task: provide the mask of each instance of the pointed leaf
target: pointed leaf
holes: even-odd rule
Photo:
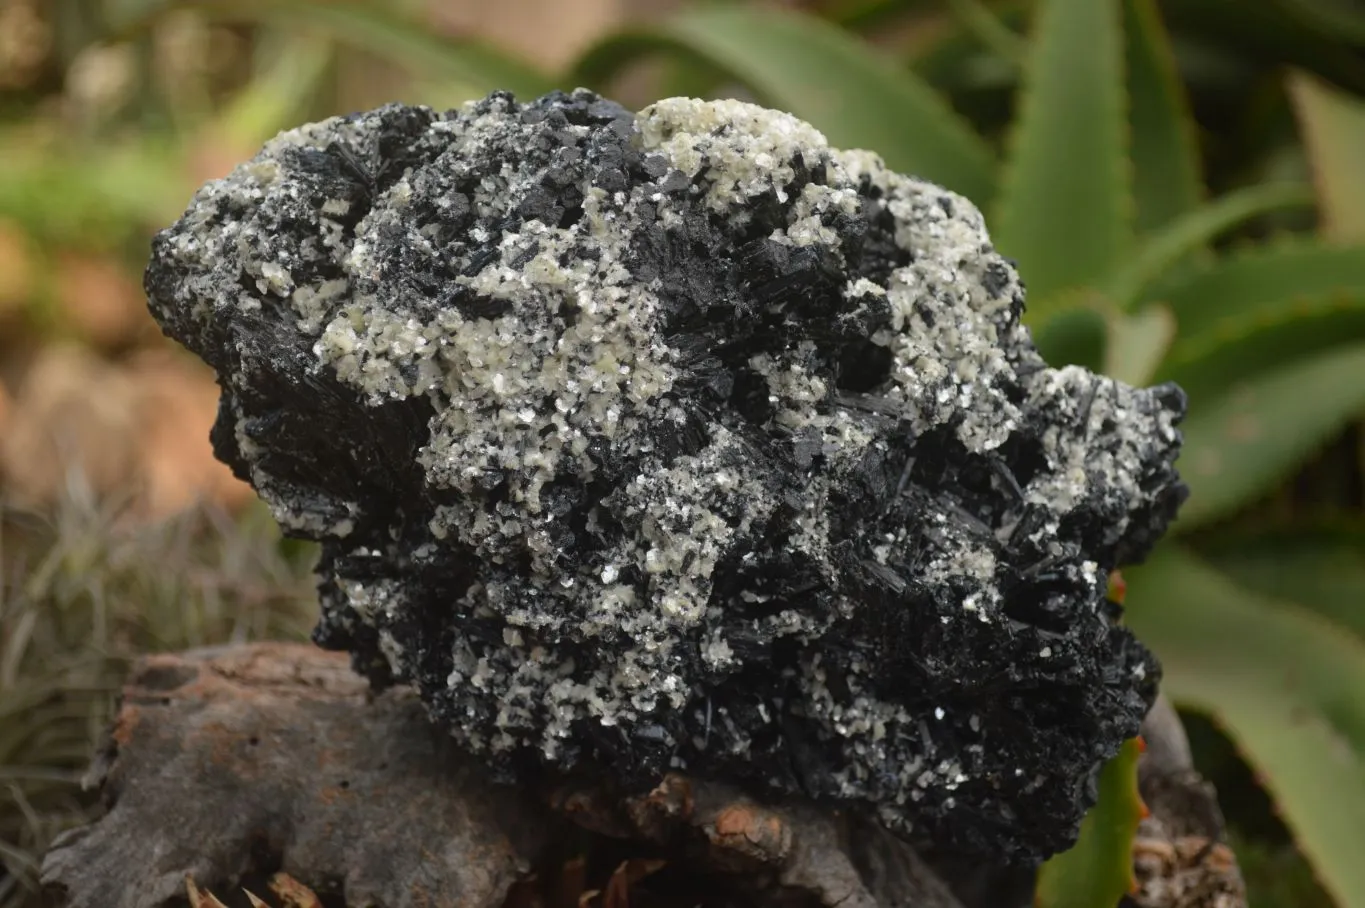
[[[1137,766],[1142,746],[1137,738],[1123,743],[1121,750],[1102,770],[1099,783],[1099,800],[1083,821],[1079,839],[1071,849],[1050,859],[1039,869],[1034,902],[1036,908],[1096,908],[1115,905],[1134,888],[1132,844],[1145,809],[1138,792]]]
[[[1308,154],[1323,216],[1323,231],[1331,239],[1344,242],[1365,243],[1365,158],[1365,100],[1348,95],[1303,72],[1293,72],[1287,81]]]
[[[1182,333],[1191,334],[1212,329],[1228,318],[1274,311],[1289,301],[1365,290],[1365,246],[1346,248],[1330,247],[1317,242],[1283,241],[1256,247],[1223,258],[1211,265],[1166,286],[1155,288],[1149,296],[1169,304],[1180,322]]]
[[[1133,194],[1136,207],[1136,226],[1139,233],[1151,231],[1194,209],[1202,201],[1204,193],[1194,121],[1176,66],[1176,61],[1155,0],[1124,0],[1123,5],[1131,152],[1134,173]]]
[[[1235,190],[1176,217],[1147,239],[1136,254],[1130,257],[1103,285],[1106,296],[1123,309],[1131,308],[1142,299],[1152,299],[1144,293],[1152,282],[1166,274],[1174,265],[1219,236],[1262,214],[1312,204],[1313,194],[1308,186],[1295,183],[1267,183]]]
[[[1365,411],[1365,344],[1360,344],[1262,374],[1229,389],[1219,399],[1191,401],[1190,414],[1183,426],[1184,446],[1178,466],[1192,493],[1182,509],[1177,527],[1181,532],[1228,514],[1269,491],[1297,466],[1323,446],[1353,418]]]
[[[1365,834],[1365,645],[1333,624],[1294,604],[1256,596],[1173,544],[1160,547],[1145,566],[1124,570],[1129,586],[1127,621],[1163,662],[1163,688],[1179,705],[1207,713],[1233,740],[1276,801],[1278,812],[1294,834],[1295,840],[1341,908],[1365,907],[1365,864],[1359,860],[1359,845]]]
[[[1206,554],[1209,562],[1243,587],[1265,596],[1297,601],[1345,629],[1350,629],[1365,643],[1365,531],[1325,527],[1293,527],[1277,532],[1264,532],[1251,537],[1241,535],[1217,542],[1214,549]]]
[[[982,45],[1004,60],[1016,63],[1022,60],[1025,50],[1025,41],[1007,26],[996,15],[982,0],[947,0],[951,12],[964,29],[974,36]]]
[[[1319,243],[1295,241],[1261,246],[1226,258],[1143,295],[1164,300],[1175,313],[1180,332],[1158,377],[1183,383],[1192,394],[1206,395],[1231,382],[1245,379],[1264,369],[1284,364],[1301,356],[1365,338],[1365,248],[1332,248]]]
[[[1104,372],[1111,377],[1135,386],[1141,386],[1149,383],[1175,336],[1176,322],[1169,309],[1160,305],[1152,305],[1137,313],[1129,315],[1115,310],[1110,317]]]
[[[1229,316],[1211,330],[1189,335],[1180,334],[1158,371],[1155,379],[1180,383],[1197,407],[1222,395],[1226,390],[1266,372],[1341,347],[1365,341],[1365,291],[1286,300],[1283,306],[1241,316]]]
[[[600,87],[629,63],[657,51],[680,53],[705,60],[750,88],[760,101],[813,123],[835,147],[868,149],[881,155],[890,167],[940,183],[982,206],[993,196],[995,163],[987,146],[930,86],[881,56],[878,51],[829,24],[794,12],[760,7],[722,5],[690,7],[646,29],[617,33],[590,49],[575,68],[570,81]]]
[[[1021,273],[1033,298],[1045,298],[1065,289],[1097,281],[1112,270],[1126,252],[1131,233],[1132,209],[1125,146],[1121,20],[1118,0],[1041,0],[1037,7],[1014,131],[993,233],[1000,251],[1018,260]]]
[[[465,85],[478,91],[508,90],[524,98],[535,97],[556,86],[551,78],[530,65],[476,41],[448,38],[435,33],[431,27],[398,14],[383,5],[347,0],[163,0],[159,2],[139,4],[138,14],[116,19],[121,31],[128,33],[147,28],[157,16],[171,10],[193,10],[217,21],[261,22],[315,30],[407,66],[414,75],[425,75]]]

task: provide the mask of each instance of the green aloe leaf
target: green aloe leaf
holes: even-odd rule
[[[1025,51],[1025,41],[1013,31],[981,0],[947,0],[948,7],[961,26],[987,48],[1003,59],[1012,62],[1021,61]]]
[[[1146,565],[1124,571],[1128,583],[1127,622],[1163,661],[1163,689],[1180,705],[1207,714],[1229,735],[1273,797],[1279,813],[1340,908],[1365,907],[1365,864],[1358,858],[1365,831],[1365,645],[1339,627],[1294,603],[1255,595],[1174,544],[1160,547]]]
[[[1211,266],[1155,289],[1148,296],[1169,304],[1178,318],[1182,333],[1193,334],[1213,329],[1230,318],[1274,311],[1297,300],[1365,290],[1365,246],[1341,248],[1310,241],[1294,240],[1259,246],[1223,258]]]
[[[818,127],[835,147],[868,149],[881,155],[890,167],[937,182],[984,206],[994,193],[994,159],[988,147],[928,84],[884,58],[873,48],[829,24],[795,12],[758,7],[723,5],[685,7],[677,14],[647,28],[616,33],[590,49],[574,68],[571,81],[601,88],[628,64],[660,51],[703,59],[751,89],[761,102],[792,113]]]
[[[524,98],[538,96],[556,86],[552,78],[530,65],[476,41],[443,37],[428,27],[378,4],[346,0],[164,0],[136,5],[136,10],[114,20],[120,32],[131,33],[147,26],[157,15],[174,10],[193,10],[220,21],[256,22],[309,29],[395,61],[416,74],[449,81],[483,92],[504,88]]]
[[[1124,0],[1123,4],[1131,151],[1133,166],[1137,232],[1147,233],[1194,209],[1202,201],[1204,193],[1194,120],[1176,68],[1175,58],[1155,0]]]
[[[1260,215],[1280,210],[1311,205],[1314,197],[1310,187],[1296,183],[1267,183],[1235,190],[1176,217],[1150,236],[1136,253],[1103,283],[1105,295],[1121,308],[1129,309],[1145,298],[1144,293],[1154,281],[1168,273],[1173,266],[1217,237]]]
[[[1182,532],[1229,514],[1270,490],[1293,469],[1327,443],[1348,422],[1365,410],[1365,344],[1359,344],[1260,374],[1212,399],[1192,399],[1189,416],[1183,426],[1184,448],[1178,466],[1192,493],[1182,510],[1177,526]]]
[[[1323,218],[1323,232],[1333,240],[1365,244],[1365,163],[1365,101],[1346,94],[1303,72],[1294,72],[1289,78],[1288,85],[1304,140],[1317,189]]]
[[[1206,395],[1220,387],[1308,354],[1365,338],[1365,247],[1340,248],[1309,241],[1281,241],[1229,256],[1182,278],[1155,287],[1144,296],[1163,300],[1175,314],[1180,331],[1158,376],[1182,382],[1192,394]]]
[[[1287,300],[1281,307],[1243,317],[1231,316],[1211,330],[1195,335],[1177,334],[1177,339],[1155,375],[1158,380],[1181,383],[1197,407],[1220,396],[1224,392],[1263,373],[1339,347],[1365,341],[1365,292],[1353,291]]]
[[[1167,307],[1158,304],[1147,307],[1138,313],[1128,314],[1115,310],[1110,315],[1104,372],[1111,377],[1132,385],[1141,386],[1149,383],[1170,346],[1177,329],[1175,318]]]
[[[1112,271],[1126,253],[1131,239],[1132,205],[1125,145],[1123,52],[1119,0],[1039,0],[1025,67],[1011,149],[992,232],[1000,251],[1017,259],[1032,298],[1041,301],[1066,289],[1093,283]]]
[[[1330,526],[1294,526],[1272,531],[1263,531],[1252,536],[1238,534],[1214,542],[1212,549],[1203,551],[1209,561],[1238,584],[1261,595],[1299,602],[1343,628],[1349,629],[1365,642],[1365,529]]]
[[[1063,293],[1054,298],[1043,312],[1031,313],[1028,320],[1035,345],[1045,360],[1052,366],[1078,365],[1094,371],[1100,371],[1104,368],[1110,337],[1112,311],[1096,293],[1082,288]]]
[[[1103,769],[1099,781],[1099,800],[1083,821],[1078,841],[1071,849],[1048,860],[1039,870],[1034,899],[1035,908],[1098,908],[1116,905],[1134,886],[1132,849],[1137,828],[1145,809],[1138,792],[1137,766],[1142,746],[1137,738],[1124,743],[1120,751]]]

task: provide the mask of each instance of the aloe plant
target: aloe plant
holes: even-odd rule
[[[345,46],[358,47],[408,67],[417,74],[438,78],[447,84],[446,100],[449,104],[499,88],[533,96],[553,87],[554,80],[534,67],[475,40],[461,40],[445,37],[380,5],[356,0],[284,0],[132,0],[113,4],[106,14],[115,36],[126,38],[148,27],[168,11],[196,12],[213,20],[254,23],[297,30],[303,28],[321,33]]]
[[[1104,767],[1099,780],[1099,801],[1083,821],[1078,842],[1073,848],[1045,863],[1039,872],[1035,898],[1035,908],[1097,908],[1118,905],[1122,897],[1135,889],[1136,885],[1131,855],[1138,825],[1147,813],[1137,788],[1137,765],[1141,750],[1140,739],[1131,739],[1123,745],[1118,755]]]
[[[762,103],[788,111],[819,126],[834,146],[879,150],[891,167],[932,176],[938,182],[973,199],[994,193],[995,159],[985,142],[952,109],[950,103],[926,84],[875,53],[854,38],[819,21],[801,15],[758,7],[718,5],[687,7],[669,19],[611,35],[587,51],[570,72],[565,82],[606,88],[612,77],[631,61],[650,53],[673,52],[706,62],[747,87]]]
[[[1314,204],[1312,186],[1293,184],[1251,186],[1207,202],[1188,104],[1155,0],[1040,0],[1032,4],[1013,121],[995,171],[980,172],[992,159],[920,76],[890,66],[869,47],[853,53],[850,39],[831,25],[793,13],[745,6],[689,9],[670,21],[608,39],[589,51],[575,75],[597,86],[644,53],[675,52],[712,62],[759,97],[808,119],[839,144],[870,147],[901,166],[966,193],[986,211],[1000,249],[1016,258],[1030,292],[1030,325],[1051,358],[1101,363],[1127,381],[1181,380],[1191,395],[1182,466],[1193,496],[1166,543],[1129,577],[1129,618],[1168,664],[1167,689],[1177,702],[1212,715],[1255,766],[1326,887],[1342,907],[1365,906],[1365,880],[1353,855],[1365,838],[1365,736],[1365,678],[1358,678],[1365,645],[1327,609],[1257,595],[1257,577],[1210,553],[1197,531],[1234,515],[1273,491],[1365,409],[1365,236],[1345,234],[1364,206],[1357,162],[1365,159],[1361,113],[1304,76],[1294,84],[1319,184],[1357,199],[1326,204],[1335,243],[1304,235],[1213,255],[1214,242],[1266,213]],[[1094,884],[1095,841],[1085,840],[1089,862],[1063,855],[1041,875],[1040,905],[1083,904],[1057,894]],[[1112,877],[1087,904],[1112,905],[1121,893]],[[1302,563],[1330,570],[1329,562],[1311,551],[1298,553]],[[1290,692],[1279,691],[1287,674],[1304,681]],[[1308,664],[1319,645],[1330,646],[1321,662]],[[1103,816],[1118,809],[1111,798],[1096,809]],[[736,34],[763,36],[740,47]]]

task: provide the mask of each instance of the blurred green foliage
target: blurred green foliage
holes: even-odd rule
[[[420,22],[420,10],[361,0],[46,0],[0,0],[0,111],[0,220],[40,267],[65,248],[121,255],[137,270],[150,232],[173,218],[192,190],[289,124],[384,100],[346,90],[358,73],[390,97],[448,106],[501,87],[527,94],[584,84],[638,105],[668,94],[749,97],[807,118],[837,146],[872,148],[892,165],[959,190],[984,209],[999,249],[1016,259],[1030,291],[1028,322],[1052,362],[1086,364],[1129,382],[1178,380],[1191,396],[1182,469],[1194,494],[1172,532],[1148,563],[1129,572],[1128,619],[1165,662],[1165,688],[1180,706],[1207,715],[1253,769],[1316,878],[1340,908],[1365,907],[1365,639],[1365,465],[1357,423],[1365,406],[1365,11],[1350,0],[823,0],[778,9],[760,3],[684,4],[672,15],[605,35],[566,72],[548,72],[470,39],[443,38]],[[1250,882],[1269,904],[1327,904],[1311,882],[1285,889],[1266,868],[1287,860],[1307,880],[1296,853],[1244,831]],[[42,268],[22,294],[25,326],[46,326]]]
[[[1035,894],[1036,908],[1094,908],[1118,904],[1123,896],[1137,887],[1132,854],[1136,832],[1145,809],[1138,791],[1137,766],[1142,750],[1138,739],[1131,739],[1122,746],[1118,755],[1105,766],[1099,778],[1099,801],[1083,820],[1078,843],[1070,850],[1046,862],[1039,870]]]

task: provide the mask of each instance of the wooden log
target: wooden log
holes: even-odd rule
[[[205,887],[235,886],[245,877],[282,870],[324,895],[343,891],[348,904],[412,908],[495,905],[543,852],[549,831],[544,809],[521,793],[491,784],[483,772],[428,723],[421,704],[408,691],[394,690],[372,699],[365,681],[350,672],[347,658],[305,646],[269,644],[148,657],[136,666],[125,688],[120,711],[87,780],[99,788],[108,811],[98,822],[59,837],[44,861],[41,879],[52,901],[70,908],[159,908],[184,895],[187,875]]]
[[[1139,787],[1150,814],[1140,825],[1134,847],[1134,868],[1138,888],[1132,900],[1140,908],[1247,908],[1246,891],[1235,856],[1224,840],[1224,822],[1213,787],[1194,768],[1189,743],[1178,715],[1166,698],[1160,696],[1143,723],[1143,735],[1148,747],[1139,763]]]
[[[120,711],[87,780],[100,790],[108,811],[97,822],[59,837],[43,863],[42,881],[50,902],[63,908],[160,908],[183,903],[187,878],[217,894],[280,871],[313,889],[326,903],[393,908],[484,907],[503,905],[514,885],[541,867],[569,821],[612,837],[647,844],[683,877],[700,872],[758,905],[818,904],[846,908],[962,908],[909,845],[852,816],[805,805],[767,806],[726,787],[672,776],[645,797],[619,798],[600,784],[548,784],[544,792],[518,791],[495,783],[428,720],[415,694],[399,687],[374,697],[343,656],[300,645],[264,644],[147,657],[136,666],[124,690]]]
[[[546,861],[570,821],[607,838],[641,844],[680,874],[704,874],[753,905],[817,904],[845,908],[964,908],[935,870],[904,842],[853,814],[796,802],[764,804],[729,786],[671,774],[646,796],[625,797],[597,780],[548,782],[543,792],[499,786],[433,724],[412,691],[397,687],[375,697],[344,656],[301,645],[260,644],[147,657],[135,667],[125,687],[120,711],[86,780],[100,791],[108,811],[98,822],[60,837],[43,863],[42,880],[50,902],[62,908],[161,908],[182,902],[187,877],[219,894],[281,870],[334,904],[413,908],[494,908]],[[1149,748],[1140,765],[1141,787],[1153,814],[1140,828],[1135,857],[1141,908],[1245,908],[1245,897],[1212,790],[1194,771],[1179,719],[1162,700],[1143,726]],[[1017,874],[978,866],[972,873],[986,889],[949,870],[969,906],[1026,904]]]

